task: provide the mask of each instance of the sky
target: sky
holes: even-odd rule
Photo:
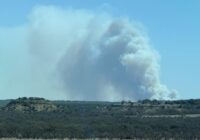
[[[29,23],[31,11],[37,6],[54,6],[63,9],[81,9],[93,11],[96,13],[101,13],[105,12],[114,17],[127,18],[137,23],[141,24],[148,36],[150,44],[159,54],[160,58],[160,80],[171,89],[175,89],[178,93],[177,98],[180,99],[199,98],[200,88],[199,86],[200,82],[199,78],[200,76],[200,66],[198,62],[200,59],[199,51],[200,53],[200,41],[199,37],[200,29],[199,27],[200,23],[199,12],[200,14],[200,2],[197,0],[188,1],[176,0],[170,0],[166,1],[156,0],[151,1],[145,0],[94,0],[61,0],[57,1],[53,0],[45,0],[41,1],[37,0],[32,1],[22,0],[10,1],[12,0],[2,0],[0,3],[0,46],[0,54],[0,58],[6,58],[7,53],[12,53],[18,55],[12,55],[13,58],[5,61],[0,61],[0,69],[7,63],[12,63],[13,59],[18,59],[19,53],[13,53],[12,51],[18,52],[23,49],[18,42],[23,39],[18,36],[16,32],[23,30],[23,26]],[[9,98],[14,98],[25,95],[32,96],[28,94],[23,94],[18,92],[2,90],[4,85],[3,83],[9,75],[13,70],[14,66],[0,71],[1,72],[0,76],[5,77],[0,80],[0,91],[4,93],[0,93],[0,98],[4,99]],[[16,48],[11,51],[7,51],[3,45],[8,46],[14,44],[11,42],[15,42]],[[14,67],[22,66],[23,70],[23,64],[17,64]],[[12,33],[14,28],[16,34]],[[7,40],[10,35],[10,42]],[[44,95],[48,98],[52,98],[51,97]],[[58,99],[62,99],[61,95]]]

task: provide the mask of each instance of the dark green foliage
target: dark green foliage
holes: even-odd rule
[[[2,107],[6,105],[11,101],[9,100],[0,100],[0,107]]]
[[[176,101],[169,101],[145,100],[147,101],[133,102],[117,102],[113,103],[109,102],[82,102],[60,101],[51,102],[59,108],[52,112],[42,111],[44,112],[33,112],[29,111],[25,112],[19,111],[10,111],[0,110],[0,137],[34,138],[62,138],[66,137],[71,138],[124,138],[128,139],[133,138],[146,138],[153,139],[170,138],[172,137],[177,139],[181,138],[188,139],[200,138],[200,117],[186,117],[185,114],[196,114],[200,113],[199,108],[200,100]],[[182,115],[178,117],[150,117],[154,115]],[[30,99],[34,102],[35,102],[35,99]],[[28,99],[22,99],[23,101]]]

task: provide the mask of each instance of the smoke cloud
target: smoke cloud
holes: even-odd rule
[[[67,97],[64,99],[79,100],[107,100],[111,101],[126,100],[136,100],[148,98],[164,99],[171,97],[175,98],[175,92],[168,89],[165,85],[160,82],[159,72],[160,68],[159,63],[159,54],[151,47],[147,36],[141,26],[125,18],[116,18],[104,13],[99,14],[91,11],[70,9],[67,10],[50,6],[38,6],[40,7],[35,7],[29,17],[29,21],[23,28],[25,33],[23,43],[25,44],[24,53],[21,59],[23,62],[26,61],[25,66],[18,71],[24,71],[19,75],[22,77],[26,77],[26,81],[24,78],[20,80],[26,88],[25,91],[37,96],[37,94],[42,96]]]

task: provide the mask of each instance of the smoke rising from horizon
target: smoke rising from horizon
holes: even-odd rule
[[[91,11],[70,9],[66,10],[51,6],[39,6],[34,8],[29,18],[29,23],[23,27],[24,34],[22,39],[18,40],[19,50],[22,55],[20,61],[24,67],[17,69],[15,73],[20,76],[12,81],[17,83],[21,82],[21,87],[23,84],[26,90],[17,88],[18,92],[29,92],[33,96],[38,95],[51,97],[52,96],[61,95],[66,96],[66,99],[77,100],[106,100],[110,101],[127,100],[136,100],[148,98],[153,98],[162,99],[174,96],[174,92],[168,89],[165,85],[160,82],[159,72],[160,68],[159,63],[159,54],[149,45],[149,41],[147,36],[140,26],[135,24],[129,20],[124,18],[115,18],[105,13],[101,14],[95,13]],[[19,63],[12,67],[19,67]]]

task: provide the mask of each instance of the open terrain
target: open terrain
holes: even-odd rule
[[[72,138],[81,139],[97,138],[102,139],[107,138],[111,139],[115,138],[124,139],[174,139],[200,139],[200,100],[190,100],[168,101],[146,100],[135,102],[128,101],[116,102],[97,102],[75,101],[51,101],[40,98],[21,98],[14,100],[10,100],[5,104],[1,106],[0,113],[0,137],[5,139],[18,138],[32,138],[37,139],[41,138],[50,139],[74,139]]]

